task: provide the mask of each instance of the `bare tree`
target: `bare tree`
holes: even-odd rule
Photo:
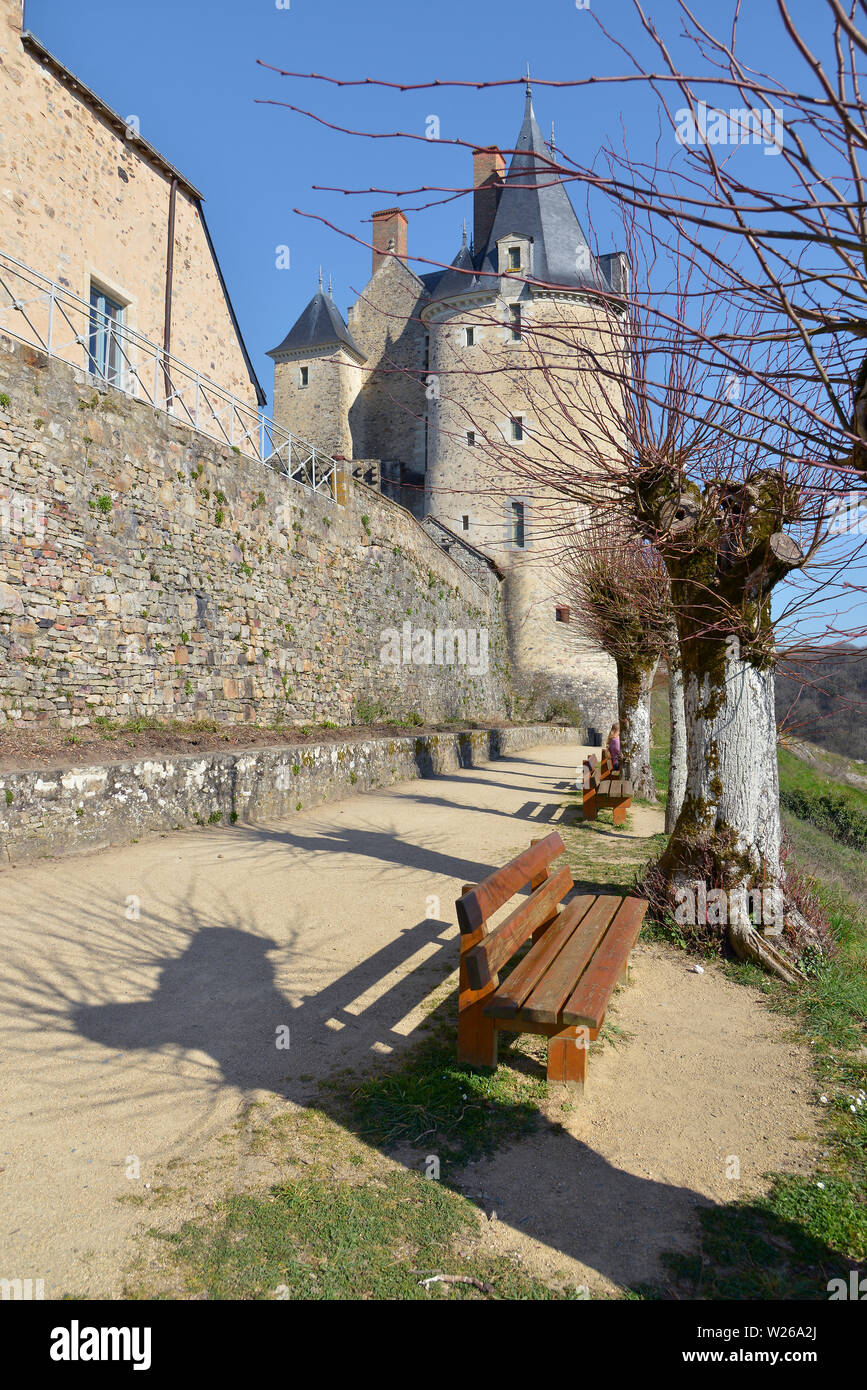
[[[617,669],[621,754],[636,795],[656,800],[657,790],[650,760],[651,728],[651,690],[663,650],[670,605],[668,577],[660,557],[649,546],[625,534],[590,527],[576,534],[566,546],[562,564],[574,616],[580,620],[583,632],[614,659]]]

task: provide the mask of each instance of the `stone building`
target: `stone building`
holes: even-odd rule
[[[553,177],[528,85],[523,123],[508,170],[498,148],[474,151],[472,244],[464,240],[450,267],[418,276],[408,264],[406,215],[396,207],[373,214],[373,275],[344,320],[331,295],[320,288],[279,347],[270,352],[275,362],[275,419],[354,463],[355,473],[410,509],[460,564],[473,552],[503,575],[511,661],[517,684],[547,702],[560,697],[581,708],[588,726],[604,730],[617,708],[614,663],[585,640],[572,618],[556,562],[565,526],[581,519],[534,475],[533,460],[543,463],[552,438],[551,418],[569,435],[556,405],[557,379],[575,389],[577,353],[605,354],[605,336],[622,332],[618,297],[627,290],[629,267],[624,252],[594,257],[562,182]],[[604,399],[585,370],[578,391],[591,394],[591,410]],[[563,441],[562,458],[581,456],[577,433]]]
[[[28,316],[31,341],[47,341],[50,309],[44,281],[57,287],[61,309],[51,327],[72,344],[65,357],[113,385],[132,390],[130,379],[148,363],[148,383],[164,394],[164,373],[150,371],[154,355],[135,335],[166,351],[189,369],[188,377],[200,374],[254,410],[266,400],[247,353],[204,217],[201,194],[141,135],[135,115],[120,116],[81,82],[31,34],[23,30],[23,0],[0,0],[0,269],[4,291],[0,326],[24,338],[22,311],[10,316],[9,300],[19,302]]]

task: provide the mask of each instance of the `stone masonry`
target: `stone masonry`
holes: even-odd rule
[[[346,481],[343,506],[175,422],[171,416],[9,338],[0,338],[0,722],[54,719],[67,728],[101,717],[346,724],[359,715],[419,713],[426,721],[503,716],[511,709],[498,573],[482,568],[474,578],[445,553],[406,510],[361,483]],[[444,649],[443,664],[415,664],[403,635],[440,629],[488,633],[488,670],[460,663],[460,650]],[[399,631],[401,664],[383,664],[383,632]]]

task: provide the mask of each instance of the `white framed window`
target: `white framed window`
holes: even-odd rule
[[[475,340],[475,328],[471,326],[464,329],[464,345],[468,347],[474,346]]]
[[[521,266],[521,248],[518,246],[510,246],[508,249],[508,266],[509,270],[520,270]]]
[[[513,442],[522,442],[524,439],[524,418],[520,415],[511,416],[510,425],[510,437]]]
[[[511,332],[511,339],[513,342],[522,340],[522,310],[521,305],[517,304],[509,305],[509,312]]]
[[[88,343],[89,371],[100,377],[109,384],[123,388],[126,379],[128,365],[123,333],[126,305],[108,294],[95,282],[91,280]]]
[[[466,434],[466,440],[468,447],[475,447],[476,438],[475,431],[470,430]]]

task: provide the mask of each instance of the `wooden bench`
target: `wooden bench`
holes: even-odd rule
[[[476,885],[465,885],[456,905],[461,934],[458,1036],[458,1061],[475,1066],[497,1066],[497,1036],[500,1031],[536,1033],[548,1037],[547,1080],[583,1091],[588,1046],[597,1036],[615,986],[627,980],[629,956],[649,904],[641,898],[586,894],[561,905],[575,884],[567,866],[552,872],[550,865],[565,849],[558,832],[532,842],[529,849]],[[529,885],[530,893],[491,931],[487,923],[513,896]],[[532,936],[532,945],[501,983],[498,974]]]
[[[622,824],[632,803],[633,784],[628,775],[628,766],[615,772],[607,747],[601,750],[601,761],[591,754],[583,763],[583,800],[582,807],[585,820],[596,820],[598,809],[611,808],[614,825]]]

